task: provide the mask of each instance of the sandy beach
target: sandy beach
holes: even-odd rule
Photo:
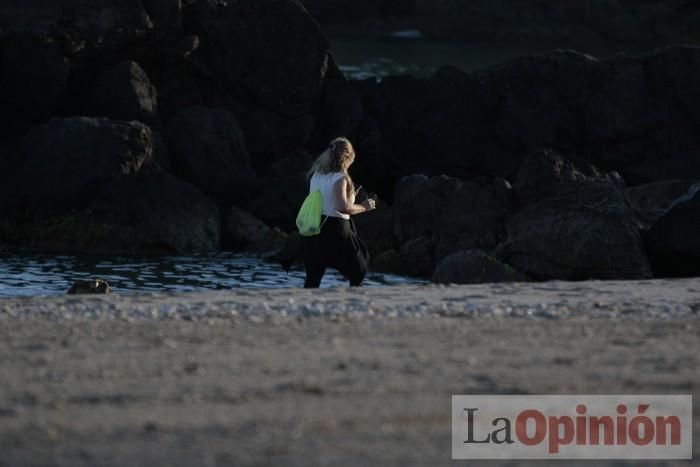
[[[110,296],[3,299],[0,309],[0,466],[44,465],[323,466],[385,465],[391,466],[484,464],[451,461],[450,397],[454,394],[692,394],[697,401],[700,384],[700,280],[517,284],[466,286],[407,286],[366,289],[329,288],[313,292],[298,289],[177,294],[114,294]],[[697,447],[700,417],[694,409],[694,440]],[[501,465],[541,465],[539,461],[507,461]],[[654,465],[692,465],[691,461],[666,461]],[[607,461],[599,465],[635,465],[639,462]]]

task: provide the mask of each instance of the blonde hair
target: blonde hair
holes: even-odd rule
[[[326,150],[316,159],[306,177],[311,178],[315,173],[326,174],[336,172],[341,172],[345,174],[349,183],[348,191],[354,190],[354,185],[347,171],[347,161],[354,159],[355,152],[351,143],[347,138],[341,137],[332,140]]]

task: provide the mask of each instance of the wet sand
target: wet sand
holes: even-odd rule
[[[226,466],[484,465],[484,461],[451,461],[450,400],[451,394],[692,394],[697,399],[700,377],[700,281],[696,280],[520,284],[448,287],[416,286],[364,289],[238,291],[164,295],[155,294],[41,298],[0,300],[0,465],[139,465]],[[493,462],[489,465],[539,465],[543,462]],[[695,442],[697,447],[700,418],[694,409]],[[666,461],[653,465],[691,465],[692,461]],[[638,465],[611,460],[595,465]]]

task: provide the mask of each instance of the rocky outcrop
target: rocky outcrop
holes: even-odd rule
[[[255,176],[245,144],[244,137],[237,120],[233,114],[221,109],[211,109],[203,107],[192,107],[179,112],[167,124],[167,137],[174,173],[216,198],[229,203],[235,201],[246,189],[247,183]]]
[[[78,240],[77,246],[84,251],[114,251],[128,253],[168,254],[201,253],[217,251],[221,248],[221,219],[217,205],[193,186],[167,173],[149,173],[131,177],[123,177],[106,186],[96,197],[81,217],[60,231],[73,232],[72,237]]]
[[[194,57],[199,66],[205,68],[209,77],[206,88],[199,87],[207,105],[225,108],[239,117],[251,151],[270,154],[285,148],[302,148],[309,142],[315,125],[313,107],[320,99],[329,67],[328,54],[329,45],[314,20],[297,1],[232,1],[225,5],[219,2],[199,2],[192,6],[187,19],[186,31],[201,38],[201,46]]]
[[[668,211],[655,222],[651,228],[644,235],[645,242],[653,270],[655,274],[662,277],[677,276],[700,276],[700,225],[697,220],[700,219],[700,183],[695,183],[684,196],[674,202]]]
[[[243,251],[261,253],[268,253],[283,248],[287,240],[287,235],[277,228],[271,228],[247,212],[235,207],[231,207],[224,212],[222,223],[222,241],[225,247],[237,251]]]
[[[435,264],[434,244],[430,239],[424,236],[420,236],[409,240],[401,245],[399,252],[400,262],[406,274],[419,277],[429,278],[433,272]]]
[[[0,210],[3,218],[0,228],[1,237],[13,243],[54,250],[143,253],[179,253],[219,249],[219,215],[217,206],[193,187],[166,173],[153,173],[153,138],[150,128],[136,121],[126,122],[94,118],[78,117],[65,119],[56,119],[30,132],[21,146],[21,154],[6,164],[12,169],[2,174]]]
[[[537,57],[525,57],[478,72],[465,73],[453,68],[441,68],[431,78],[391,77],[376,83],[368,81],[354,83],[363,100],[364,116],[357,138],[362,155],[372,161],[371,166],[359,166],[360,173],[380,186],[391,186],[403,176],[420,173],[430,176],[445,174],[467,180],[481,175],[512,180],[530,150],[548,146],[568,155],[575,156],[605,171],[618,171],[630,185],[675,178],[700,178],[700,160],[693,156],[700,148],[696,134],[700,95],[688,79],[700,73],[700,48],[677,47],[639,58],[621,58],[605,61],[571,51],[561,51]],[[392,195],[386,190],[381,195],[388,198]]]
[[[296,217],[303,201],[308,194],[309,183],[305,173],[297,173],[283,176],[260,178],[251,190],[251,198],[241,207],[268,225],[279,227],[286,231],[296,230]]]
[[[475,179],[467,182],[452,177],[442,176],[430,178],[423,176],[411,176],[405,178],[397,185],[394,212],[394,232],[400,244],[422,236],[428,239],[434,247],[435,260],[439,260],[451,252],[474,248],[494,248],[505,236],[503,224],[511,204],[511,186],[504,180]]]
[[[67,94],[70,66],[59,38],[27,32],[12,32],[4,35],[0,33],[0,98],[0,118],[4,123],[0,127],[0,140],[10,140],[24,133],[32,127],[45,122],[59,111]]]
[[[627,279],[652,277],[651,270],[643,248],[641,237],[633,212],[626,198],[624,182],[614,173],[596,177],[587,176],[574,169],[567,171],[562,171],[558,183],[543,182],[542,191],[535,196],[514,216],[506,222],[507,240],[497,248],[497,257],[535,279],[561,279],[572,280],[595,279]],[[541,166],[549,161],[560,167],[568,166],[567,162],[553,157],[551,153],[534,152],[523,165],[521,176],[530,178],[527,184],[519,176],[515,186],[532,186],[530,166]],[[553,169],[543,173],[546,179],[557,171]]]
[[[95,116],[127,121],[137,120],[150,125],[158,125],[159,121],[156,89],[151,83],[146,73],[135,61],[123,61],[112,69],[105,71],[99,78],[93,89],[90,104],[90,113]]]
[[[17,218],[34,219],[61,214],[73,209],[84,208],[104,185],[122,176],[138,173],[142,167],[150,162],[153,154],[153,143],[151,130],[145,125],[135,122],[124,122],[93,118],[77,117],[64,119],[53,119],[48,123],[29,132],[23,140],[20,156],[10,163],[11,171],[2,174],[3,182],[0,187],[3,193],[0,202],[5,212]]]
[[[74,0],[6,0],[0,8],[0,25],[8,25],[17,30],[29,30],[42,33],[55,31],[57,27],[64,27],[84,40],[90,45],[98,44],[98,39],[117,35],[123,35],[132,32],[144,32],[154,26],[144,8],[141,0],[125,0],[121,1],[107,0],[93,0],[89,2]]]
[[[30,244],[64,245],[70,237],[95,250],[108,244],[125,251],[199,251],[220,248],[221,212],[224,219],[224,242],[228,248],[249,248],[261,225],[293,232],[295,216],[309,188],[305,174],[316,154],[336,135],[351,136],[358,154],[352,178],[380,196],[379,210],[355,220],[376,261],[428,278],[449,254],[467,250],[499,251],[499,259],[536,278],[648,277],[650,273],[639,238],[639,228],[653,224],[678,188],[627,190],[616,172],[631,186],[672,179],[700,180],[699,140],[700,96],[695,78],[700,74],[700,48],[675,46],[644,57],[602,60],[572,51],[558,51],[536,57],[524,57],[470,74],[445,66],[425,80],[401,75],[380,81],[348,81],[339,70],[317,23],[296,0],[183,0],[12,1],[0,7],[0,189],[1,239]],[[388,1],[344,3],[346,9],[365,8],[387,18],[406,18],[427,8],[445,12],[455,7],[448,2]],[[550,17],[572,14],[577,7],[551,3]],[[497,15],[520,18],[521,5]],[[227,212],[234,205],[254,217]],[[462,7],[475,14],[483,3]],[[145,199],[162,207],[147,209]]]
[[[26,219],[0,222],[0,236],[10,243],[41,250],[83,253],[114,254],[181,254],[217,251],[220,247],[220,215],[216,204],[193,187],[166,173],[153,173],[119,178],[109,183],[95,194],[84,208],[74,208],[65,212],[30,220]]]
[[[509,265],[503,263],[496,258],[480,250],[468,250],[452,253],[441,260],[438,264],[432,276],[431,282],[441,284],[467,284],[509,282],[525,282],[531,280],[525,275],[517,271]]]

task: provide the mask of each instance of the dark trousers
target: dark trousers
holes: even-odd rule
[[[318,288],[325,272],[328,267],[336,269],[349,281],[351,286],[360,286],[367,272],[370,258],[367,248],[358,235],[354,221],[333,217],[322,216],[321,234],[310,237],[302,237],[302,252],[306,274],[304,288]]]

